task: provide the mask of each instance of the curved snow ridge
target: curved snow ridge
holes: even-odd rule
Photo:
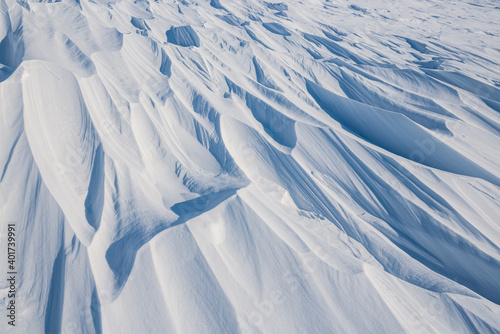
[[[89,245],[96,230],[99,226],[103,202],[104,182],[104,155],[98,138],[87,111],[76,80],[72,74],[52,64],[39,61],[23,62],[23,78],[24,122],[26,135],[30,144],[31,151],[44,182],[61,207],[78,237],[84,244]]]
[[[500,30],[495,23],[500,10],[487,1],[450,3],[445,1],[375,2],[359,4],[324,1],[125,1],[33,2],[6,0],[0,6],[0,212],[27,235],[19,235],[17,252],[20,265],[20,326],[28,332],[70,332],[77,328],[90,333],[366,333],[375,330],[386,333],[500,332],[500,228],[497,221],[500,214],[500,81]],[[8,290],[0,286],[3,298]]]

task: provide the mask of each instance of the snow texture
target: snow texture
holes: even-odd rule
[[[500,8],[495,0],[280,1],[230,0],[0,0],[0,298],[4,306],[9,302],[7,277],[7,224],[16,224],[17,281],[17,327],[9,326],[2,312],[0,333],[500,333]]]

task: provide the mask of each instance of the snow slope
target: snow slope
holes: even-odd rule
[[[3,314],[0,329],[4,333],[500,333],[500,8],[495,0],[417,0],[399,1],[293,0],[280,2],[255,0],[62,0],[56,1],[0,0],[0,190],[1,244],[0,273],[7,276],[7,223],[16,224],[18,279],[16,328],[9,326]],[[8,284],[2,277],[0,285],[2,304],[8,303]]]

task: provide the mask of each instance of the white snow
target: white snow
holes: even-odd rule
[[[8,325],[7,308],[2,306],[0,331],[6,333],[500,333],[500,6],[493,0],[328,1],[194,0],[64,0],[60,1],[0,0],[0,298],[3,306],[9,304],[7,276],[8,223],[16,225],[16,327]]]

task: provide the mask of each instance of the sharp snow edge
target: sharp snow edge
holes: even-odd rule
[[[500,158],[500,71],[499,8],[494,1],[285,1],[136,1],[72,0],[52,1],[0,0],[0,202],[2,255],[7,246],[7,222],[16,224],[18,280],[16,329],[9,328],[3,315],[0,329],[31,333],[433,333],[500,333]],[[0,298],[7,304],[8,285],[2,278]],[[8,271],[5,257],[0,258],[1,275]]]

